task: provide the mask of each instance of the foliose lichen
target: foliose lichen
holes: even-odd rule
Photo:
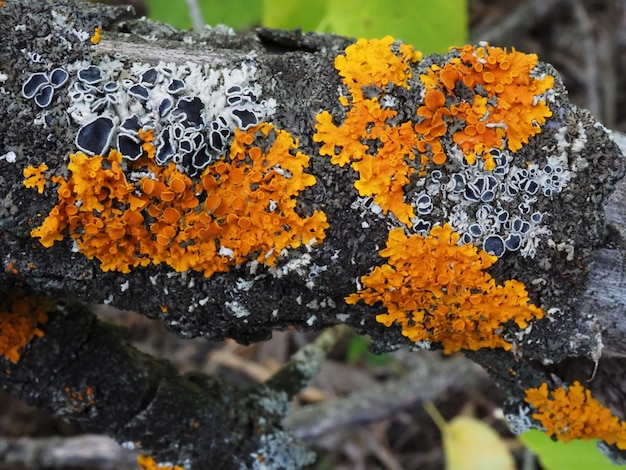
[[[526,390],[525,400],[536,412],[532,414],[532,418],[538,421],[548,435],[565,442],[575,439],[589,440],[599,439],[622,450],[626,450],[626,423],[617,416],[609,409],[592,396],[591,391],[576,381],[572,385],[550,389],[547,383],[542,383],[539,387]]]

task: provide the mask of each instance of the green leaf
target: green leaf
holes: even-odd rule
[[[340,34],[354,37],[375,38],[391,35],[413,45],[417,49],[426,54],[447,52],[450,46],[466,44],[468,35],[467,30],[468,21],[466,0],[395,0],[391,3],[377,0],[328,0],[326,22],[327,30]]]
[[[283,0],[279,1],[275,0],[263,0],[263,12],[262,21],[263,25],[271,28],[290,29],[300,28],[304,31],[314,31],[319,29],[319,27],[326,15],[327,0]]]
[[[147,16],[151,19],[164,22],[181,29],[187,29],[191,27],[191,21],[189,15],[189,11],[186,2],[181,0],[177,1],[151,0],[146,0],[147,12]]]
[[[466,44],[468,35],[468,14],[467,0],[396,0],[389,2],[378,0],[267,0],[260,1],[239,0],[199,0],[205,22],[210,25],[222,23],[238,30],[251,28],[261,25],[277,28],[289,29],[300,28],[307,31],[331,32],[351,37],[380,38],[389,34],[412,45],[426,54],[436,52],[445,53],[450,46]],[[166,22],[178,28],[191,28],[191,22],[186,2],[167,0],[146,0],[150,18]]]
[[[520,440],[531,450],[536,454],[541,464],[545,470],[616,470],[626,468],[626,466],[617,466],[612,464],[596,447],[596,441],[589,441],[575,440],[565,443],[558,441],[553,441],[543,432],[536,430],[531,430],[519,436]]]
[[[205,21],[208,25],[224,24],[236,30],[250,29],[255,27],[260,26],[263,12],[262,3],[258,1],[242,0],[200,0],[201,7]]]
[[[222,23],[239,30],[252,28],[260,25],[262,14],[262,2],[245,0],[230,0],[226,1],[214,0],[200,0],[199,4],[205,23],[211,25]],[[146,0],[148,14],[151,19],[165,22],[179,28],[186,29],[191,27],[191,21],[188,7],[186,2],[182,0]]]
[[[347,362],[353,364],[360,360],[368,351],[369,340],[363,336],[358,335],[351,338],[347,346],[346,356]]]
[[[347,345],[346,358],[347,362],[353,364],[363,359],[367,365],[373,367],[379,367],[389,365],[393,360],[393,356],[390,354],[382,354],[378,355],[370,352],[368,348],[371,341],[368,337],[359,335],[352,337]]]

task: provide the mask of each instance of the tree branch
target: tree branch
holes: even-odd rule
[[[129,11],[71,1],[43,2],[9,0],[0,10],[0,110],[5,119],[0,136],[0,244],[2,292],[19,289],[54,298],[106,303],[157,318],[182,337],[233,338],[244,343],[261,340],[282,329],[316,330],[343,323],[371,335],[378,351],[408,345],[463,351],[485,368],[510,397],[510,416],[528,407],[527,392],[547,382],[551,389],[595,377],[588,387],[617,417],[625,417],[622,375],[604,372],[622,370],[622,256],[624,207],[612,189],[623,184],[624,162],[621,151],[589,113],[570,104],[556,70],[532,56],[483,45],[454,50],[447,55],[427,57],[392,40],[352,42],[344,38],[264,30],[240,37],[223,28],[195,34],[125,17]],[[22,357],[2,379],[2,386],[30,402],[59,412],[68,398],[60,391],[113,379],[117,392],[100,402],[104,413],[83,417],[90,429],[107,430],[119,440],[133,439],[139,429],[151,431],[142,444],[167,459],[250,459],[269,445],[265,434],[252,439],[250,420],[206,400],[241,393],[204,378],[201,385],[118,345],[111,332],[69,302],[66,310],[37,325]],[[202,439],[173,447],[157,436],[187,436],[191,429],[157,423],[175,408],[181,426],[189,426],[199,416]],[[38,378],[53,359],[59,372],[42,392]],[[83,349],[86,353],[78,369],[72,362]],[[23,311],[11,304],[12,314],[22,318]]]

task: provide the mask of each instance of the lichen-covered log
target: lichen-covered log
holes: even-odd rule
[[[40,341],[33,341],[20,358],[3,365],[2,386],[10,393],[35,406],[53,411],[56,416],[79,423],[84,430],[109,434],[125,447],[143,452],[141,463],[157,458],[159,462],[173,462],[188,468],[252,468],[259,457],[270,463],[278,456],[289,468],[298,468],[310,461],[313,455],[280,429],[280,422],[288,408],[285,395],[264,386],[243,389],[227,385],[214,378],[192,374],[181,376],[170,363],[147,356],[124,343],[124,330],[102,323],[86,308],[76,303],[55,305],[47,300],[27,295],[13,295],[12,301],[3,305],[3,311],[22,305],[21,315],[26,317],[29,311],[37,315],[46,332]]]
[[[224,27],[196,35],[147,22],[125,19],[125,11],[70,2],[8,2],[0,10],[0,110],[5,118],[0,136],[1,285],[6,292],[18,286],[47,296],[106,303],[157,318],[182,337],[234,338],[245,343],[265,339],[274,331],[291,327],[309,331],[343,322],[373,336],[377,348],[386,351],[402,344],[469,352],[510,395],[509,418],[516,432],[539,424],[562,439],[595,434],[616,450],[626,448],[625,404],[622,397],[623,317],[623,205],[614,189],[624,176],[623,155],[608,133],[589,113],[570,104],[556,70],[531,55],[482,44],[428,57],[390,38],[370,41],[262,30],[240,38]],[[599,405],[611,416],[611,426],[583,420]],[[557,411],[574,406],[579,422],[554,422]],[[581,393],[577,384],[592,379]]]

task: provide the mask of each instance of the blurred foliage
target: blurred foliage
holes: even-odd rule
[[[204,17],[205,22],[210,25],[225,24],[237,30],[243,30],[255,27],[260,25],[263,11],[263,5],[261,1],[241,0],[197,0]],[[148,16],[152,19],[168,23],[178,28],[189,29],[192,24],[186,0],[145,0],[148,7]]]
[[[531,430],[519,436],[520,440],[530,449],[536,454],[540,463],[545,470],[617,470],[626,468],[624,465],[620,466],[614,465],[603,455],[599,451],[596,446],[597,441],[590,441],[574,440],[567,443],[559,441],[553,441],[543,432],[536,430]]]
[[[382,354],[378,355],[373,353],[368,349],[371,342],[369,337],[357,335],[350,339],[347,346],[346,357],[347,362],[353,364],[362,361],[369,366],[375,367],[388,366],[395,358],[390,354]]]
[[[380,38],[386,35],[391,35],[413,45],[424,53],[446,52],[451,45],[461,45],[468,41],[468,25],[467,0],[396,0],[390,3],[379,0],[266,0],[259,1],[242,0],[198,0],[206,23],[212,25],[223,23],[237,30],[243,30],[263,26],[286,29],[300,28],[305,31],[331,32],[352,37]],[[182,0],[147,0],[149,18],[166,22],[180,28],[191,28],[191,22],[186,2]]]

